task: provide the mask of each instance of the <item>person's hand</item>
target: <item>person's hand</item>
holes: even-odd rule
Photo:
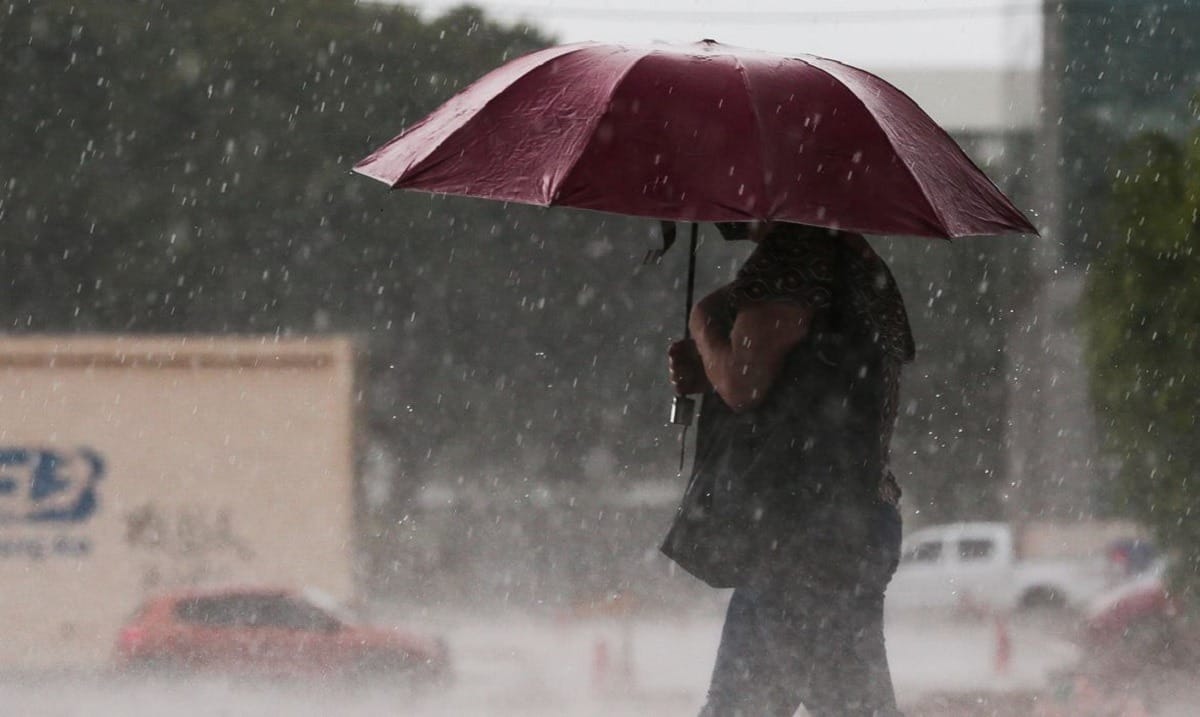
[[[706,392],[711,384],[705,372],[701,357],[694,341],[690,339],[672,342],[668,350],[668,359],[669,377],[677,395],[683,395]]]

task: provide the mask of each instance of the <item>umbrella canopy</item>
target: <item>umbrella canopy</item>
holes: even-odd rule
[[[558,205],[669,220],[700,221],[786,221],[862,232],[944,237],[1037,231],[914,100],[873,74],[835,61],[807,55],[783,56],[735,48],[707,40],[688,46],[583,43],[553,47],[515,59],[480,79],[359,163],[354,170],[398,188],[550,206]]]

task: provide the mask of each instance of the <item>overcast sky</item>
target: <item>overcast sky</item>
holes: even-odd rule
[[[565,43],[586,40],[638,43],[657,41],[692,42],[709,37],[727,44],[783,53],[810,53],[870,67],[1036,67],[1041,57],[1041,0],[472,0],[499,20],[524,20],[549,31]],[[463,3],[451,0],[404,0],[429,15]]]

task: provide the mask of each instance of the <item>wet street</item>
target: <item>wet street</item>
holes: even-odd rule
[[[421,717],[480,715],[535,717],[691,716],[701,704],[720,628],[719,613],[655,619],[588,618],[578,619],[543,618],[514,614],[487,618],[458,615],[430,619],[451,644],[456,676],[450,685],[404,685],[399,682],[271,683],[222,677],[141,679],[98,671],[2,677],[0,699],[7,714],[52,717],[116,717],[158,715],[245,717],[264,715],[372,717],[386,715]],[[1032,624],[1007,627],[1007,654],[998,640],[1003,634],[994,622],[891,620],[887,631],[889,654],[901,704],[912,704],[931,693],[1022,691],[1039,687],[1051,671],[1071,663],[1075,648]]]

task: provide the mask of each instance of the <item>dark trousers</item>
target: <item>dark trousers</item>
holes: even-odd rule
[[[843,557],[859,566],[846,581],[801,575],[767,585],[735,588],[730,601],[706,703],[700,717],[791,717],[802,704],[812,717],[894,717],[901,714],[897,709],[884,645],[883,624],[883,593],[899,558],[900,522],[894,507],[881,504],[872,542],[863,555]]]

